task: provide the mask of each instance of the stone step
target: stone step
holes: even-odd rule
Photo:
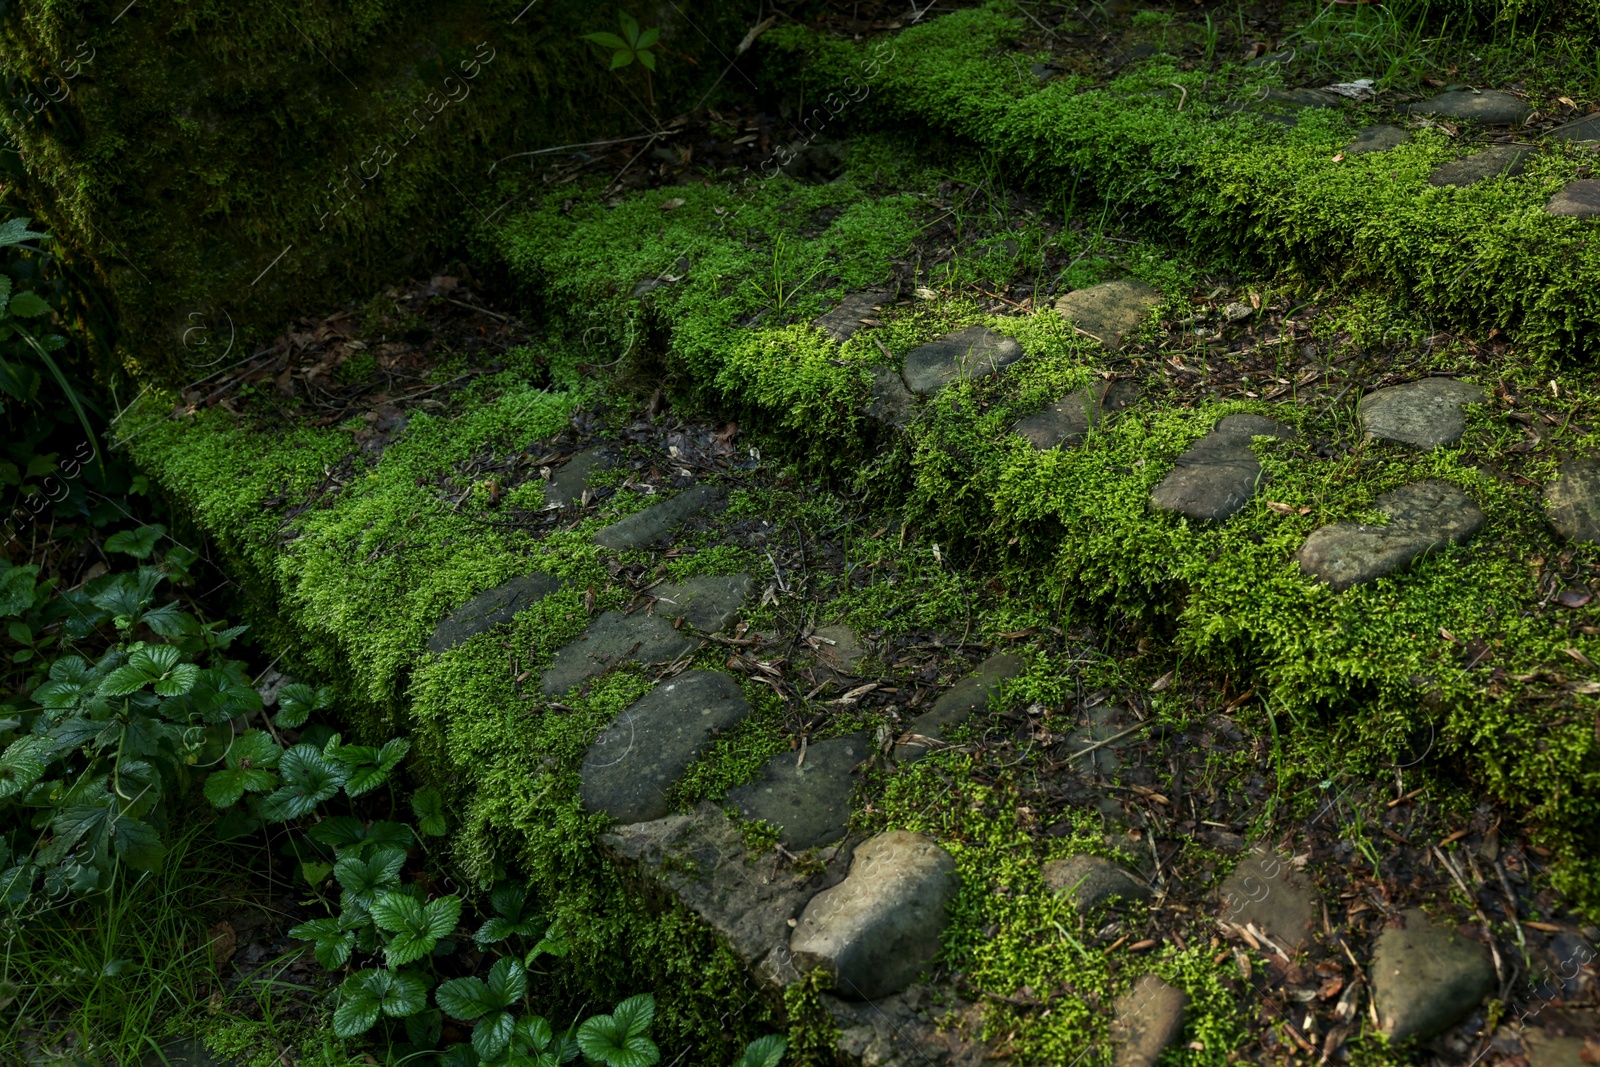
[[[1347,522],[1336,523],[1314,531],[1296,556],[1301,569],[1339,592],[1401,570],[1428,553],[1468,540],[1486,522],[1483,512],[1463,491],[1447,482],[1426,479],[1380,495],[1373,505],[1391,519],[1388,525],[1378,526]]]
[[[1154,1067],[1163,1052],[1178,1040],[1182,1032],[1188,1001],[1188,995],[1152,974],[1144,974],[1137,979],[1133,987],[1115,1002],[1112,1029],[1115,1067]]]
[[[1424,450],[1457,444],[1465,429],[1464,406],[1483,402],[1486,398],[1485,390],[1479,386],[1449,378],[1436,377],[1378,389],[1364,396],[1359,403],[1359,413],[1367,439],[1381,439]]]
[[[1316,898],[1306,877],[1293,866],[1292,858],[1258,845],[1239,862],[1218,887],[1217,894],[1221,907],[1218,918],[1237,927],[1264,934],[1291,958],[1308,942],[1317,910]]]
[[[902,372],[905,385],[912,394],[927,396],[960,379],[985,377],[996,374],[1022,357],[1023,351],[1017,340],[980,326],[972,326],[944,336],[918,347],[906,355]]]
[[[593,488],[593,479],[595,475],[616,465],[618,458],[613,446],[597,445],[575,454],[553,472],[544,489],[545,503],[568,507],[581,502],[584,491]]]
[[[1257,415],[1237,414],[1222,418],[1212,431],[1197,441],[1177,459],[1174,469],[1151,491],[1151,505],[1155,510],[1174,512],[1196,520],[1221,520],[1233,515],[1253,497],[1262,476],[1260,464],[1252,450],[1252,439],[1261,436],[1290,439],[1295,432],[1281,424]]]
[[[605,612],[594,621],[578,639],[556,651],[551,665],[541,677],[541,689],[545,696],[560,696],[575,686],[627,662],[660,663],[672,662],[692,651],[698,644],[697,639],[677,631],[667,619],[643,611],[628,615],[613,610]]]
[[[734,727],[750,713],[751,707],[733,677],[715,671],[691,670],[665,681],[619,714],[591,745],[580,768],[580,799],[587,814],[604,813],[622,824],[661,819],[669,814],[668,790],[703,753],[718,734]]]
[[[1055,308],[1078,332],[1096,341],[1109,351],[1120,350],[1126,337],[1144,323],[1150,312],[1161,300],[1159,292],[1145,283],[1130,278],[1102,283],[1065,294],[1056,301]]]
[[[1023,418],[1013,425],[1012,432],[1021,435],[1040,451],[1077,445],[1093,429],[1099,428],[1138,400],[1140,393],[1138,385],[1123,379],[1112,379],[1075,391],[1041,411]]]
[[[492,589],[484,591],[450,614],[438,624],[427,642],[427,651],[440,654],[489,629],[511,622],[515,615],[560,589],[563,583],[562,579],[540,572],[516,577]]]
[[[1042,869],[1043,882],[1051,890],[1068,894],[1080,912],[1085,913],[1110,900],[1147,901],[1152,893],[1144,881],[1111,861],[1089,854],[1078,854],[1047,862]]]
[[[971,674],[959,681],[935,701],[931,709],[913,719],[907,730],[908,739],[897,744],[894,750],[894,758],[905,763],[919,758],[943,741],[945,731],[986,710],[992,698],[1003,683],[1021,676],[1026,670],[1026,662],[1015,654],[1003,653],[988,658]]]
[[[794,851],[833,843],[844,837],[851,813],[850,798],[857,779],[854,772],[871,753],[868,736],[862,732],[806,745],[800,752],[784,752],[768,760],[755,780],[729,791],[727,800],[745,819],[767,821],[779,827],[781,844]]]
[[[1409,908],[1399,914],[1404,925],[1385,927],[1376,940],[1371,967],[1372,996],[1380,1031],[1394,1043],[1433,1036],[1466,1018],[1495,987],[1495,973],[1485,945],[1460,935],[1452,928],[1434,923],[1420,908]]]
[[[715,507],[722,502],[723,494],[719,488],[699,483],[666,500],[634,513],[594,534],[594,542],[609,551],[620,552],[648,545],[663,538],[674,528],[694,517]]]

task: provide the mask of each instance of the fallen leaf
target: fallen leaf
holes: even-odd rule
[[[1593,595],[1586,587],[1578,586],[1565,589],[1557,595],[1556,601],[1564,607],[1576,609],[1587,605],[1593,599]]]
[[[213,962],[219,969],[225,965],[232,956],[237,946],[237,935],[231,924],[225,921],[219,921],[210,928],[211,940],[208,945]]]
[[[1342,152],[1332,156],[1332,162],[1336,163],[1341,162],[1346,158],[1345,154]]]
[[[1169,687],[1172,683],[1174,676],[1174,671],[1169,670],[1155,681],[1151,686],[1151,690],[1159,692]]]
[[[1575,648],[1568,648],[1563,651],[1577,661],[1587,666],[1592,667],[1597,666],[1583,653]]]
[[[674,210],[684,205],[686,202],[684,198],[674,197],[662,202],[660,206],[661,210],[666,211]]]

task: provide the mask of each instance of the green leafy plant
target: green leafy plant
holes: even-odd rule
[[[606,31],[600,31],[584,34],[582,38],[611,51],[610,70],[617,71],[637,63],[645,70],[647,98],[650,108],[654,110],[652,74],[657,70],[657,57],[651,49],[657,46],[660,35],[658,27],[641,30],[636,19],[625,11],[618,15],[622,36]]]
[[[779,1067],[787,1047],[787,1039],[780,1035],[767,1035],[748,1044],[739,1059],[734,1063],[733,1067]]]
[[[799,256],[792,250],[784,234],[779,233],[774,240],[769,278],[760,281],[752,279],[750,283],[763,299],[771,303],[774,314],[781,317],[788,311],[797,293],[822,273],[826,267],[826,263],[819,263],[801,278],[800,275],[804,268]]]
[[[646,993],[629,998],[618,1004],[610,1015],[599,1015],[586,1020],[578,1029],[577,1042],[585,1057],[591,1061],[609,1067],[650,1067],[661,1059],[658,1048],[647,1035],[654,1018],[655,1008],[654,998]]]

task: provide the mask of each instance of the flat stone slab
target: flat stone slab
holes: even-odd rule
[[[856,780],[852,771],[871,754],[867,734],[857,733],[806,745],[803,755],[796,751],[783,752],[769,760],[755,780],[730,790],[726,802],[737,808],[745,819],[768,821],[780,827],[780,840],[787,848],[798,850],[831,843],[843,837],[849,822],[851,793]]]
[[[959,885],[953,858],[929,837],[904,831],[887,831],[857,846],[849,873],[843,882],[818,894],[805,906],[789,943],[799,970],[823,967],[834,977],[836,990],[848,999],[870,1000],[900,992],[935,960]]]
[[[1579,141],[1589,141],[1600,140],[1600,113],[1594,113],[1566,123],[1546,131],[1545,136],[1562,140]]]
[[[1418,381],[1376,390],[1361,398],[1359,413],[1368,439],[1383,439],[1421,449],[1457,444],[1465,428],[1464,405],[1484,402],[1486,394],[1482,387],[1448,378],[1427,378]]]
[[[1385,927],[1376,940],[1371,967],[1372,994],[1381,1032],[1396,1043],[1412,1038],[1430,1038],[1464,1019],[1495,986],[1495,975],[1486,947],[1480,943],[1460,935],[1451,928],[1433,923],[1420,908],[1402,911],[1403,927]]]
[[[1050,861],[1043,866],[1042,875],[1046,886],[1055,891],[1069,893],[1081,913],[1114,898],[1133,901],[1149,900],[1150,890],[1146,884],[1115,863],[1097,856],[1081,854]]]
[[[1376,498],[1375,507],[1390,517],[1389,525],[1377,526],[1346,522],[1332,524],[1312,532],[1296,558],[1303,572],[1327,583],[1336,592],[1394,573],[1428,553],[1467,540],[1481,528],[1485,520],[1483,512],[1462,490],[1444,481],[1426,480],[1406,485]]]
[[[1023,356],[1023,350],[1017,341],[981,326],[973,326],[947,335],[919,347],[906,356],[902,373],[907,388],[914,394],[928,395],[961,378],[981,378],[997,373]]]
[[[817,665],[839,679],[858,677],[863,669],[869,650],[852,629],[843,625],[828,625],[815,628],[805,643],[813,650],[813,657]]]
[[[1533,153],[1533,149],[1515,145],[1494,145],[1470,155],[1441,164],[1428,175],[1428,183],[1438,187],[1464,187],[1489,178],[1512,177],[1522,173],[1527,159]]]
[[[1552,1036],[1542,1029],[1526,1029],[1523,1034],[1523,1041],[1528,1067],[1592,1067],[1594,1058],[1585,1056],[1586,1049],[1592,1047],[1592,1043],[1578,1036]]]
[[[517,577],[481,593],[439,622],[427,643],[428,651],[438,654],[459,645],[475,635],[511,621],[516,615],[559,589],[563,583],[562,579],[540,572]]]
[[[1113,380],[1092,385],[1076,391],[1039,412],[1021,419],[1011,428],[1041,451],[1057,447],[1077,445],[1089,431],[1102,425],[1107,418],[1131,406],[1139,397],[1138,385],[1124,380]]]
[[[1383,125],[1366,128],[1359,132],[1355,137],[1342,151],[1348,157],[1372,152],[1387,151],[1410,140],[1410,132],[1398,127]]]
[[[907,387],[902,377],[889,367],[876,366],[871,369],[870,397],[866,410],[868,417],[895,428],[902,428],[912,420],[915,408],[915,396]]]
[[[1151,308],[1160,302],[1160,293],[1143,282],[1125,279],[1103,283],[1066,294],[1055,302],[1055,309],[1078,330],[1098,341],[1109,350],[1119,350],[1126,336],[1143,324]]]
[[[1544,488],[1544,496],[1548,515],[1557,532],[1566,540],[1600,543],[1600,461],[1590,458],[1569,459],[1558,468],[1558,477]]]
[[[874,317],[874,304],[884,299],[882,293],[864,292],[847,293],[836,306],[814,320],[813,324],[841,344],[863,326],[861,319]]]
[[[943,740],[945,730],[964,722],[973,715],[986,710],[992,697],[1002,683],[1020,677],[1026,670],[1026,662],[1016,654],[1002,653],[990,657],[977,666],[974,672],[957,682],[936,700],[931,709],[913,719],[907,731],[914,738],[896,745],[894,753],[896,759],[905,762],[914,760],[926,754],[934,742]]]
[[[1316,900],[1308,879],[1291,865],[1289,858],[1279,853],[1258,847],[1242,859],[1219,887],[1220,918],[1239,927],[1252,927],[1264,934],[1291,956],[1309,942],[1313,922],[1317,913]]]
[[[990,1057],[993,1048],[983,1040],[984,1018],[983,1008],[955,996],[947,986],[934,991],[924,985],[913,985],[904,992],[857,1003],[823,992],[818,998],[839,1032],[838,1050],[843,1064],[877,1067],[994,1067],[996,1061]]]
[[[1553,196],[1546,206],[1545,211],[1552,215],[1574,217],[1588,217],[1600,214],[1600,179],[1580,179],[1571,182]]]
[[[683,522],[708,509],[720,501],[721,493],[717,488],[704,484],[693,486],[668,499],[628,516],[596,533],[593,540],[602,547],[615,552],[641,547],[657,541]]]
[[[1452,91],[1439,94],[1427,100],[1409,106],[1410,113],[1435,115],[1462,121],[1473,121],[1493,125],[1520,125],[1532,113],[1533,107],[1523,100],[1511,94],[1495,90],[1476,91]]]
[[[584,491],[591,487],[591,479],[594,474],[615,465],[616,459],[605,446],[595,446],[573,455],[554,472],[545,486],[544,497],[546,504],[558,504],[564,508],[580,502]]]
[[[1132,989],[1116,1000],[1112,1028],[1115,1051],[1113,1063],[1117,1067],[1153,1067],[1164,1050],[1181,1036],[1188,995],[1152,974],[1145,974],[1138,979]]]
[[[771,853],[749,854],[737,823],[712,804],[703,801],[687,814],[672,814],[661,819],[614,828],[599,837],[600,846],[628,878],[647,890],[650,897],[669,896],[694,912],[724,940],[747,969],[778,987],[797,977],[789,960],[790,920],[796,920],[805,904],[820,890],[842,881],[849,864],[851,852],[823,853],[824,868],[818,873],[798,874],[792,866],[774,869]]]
[[[1152,490],[1151,503],[1156,510],[1175,512],[1198,520],[1221,520],[1237,512],[1252,498],[1261,475],[1261,467],[1250,446],[1254,436],[1269,436],[1289,440],[1294,431],[1279,423],[1258,415],[1236,414],[1224,418],[1208,433],[1177,458],[1175,468]]]
[[[541,689],[545,696],[558,696],[584,681],[624,662],[670,662],[696,647],[695,639],[679,633],[668,620],[646,612],[626,616],[616,611],[607,611],[589,625],[584,634],[555,653],[552,665],[542,676]]]
[[[665,583],[650,590],[656,601],[651,609],[654,614],[667,618],[682,618],[696,630],[713,633],[726,629],[737,617],[752,588],[753,579],[747,572],[723,576],[704,575],[691,578],[681,584]]]
[[[718,733],[730,729],[750,713],[751,707],[732,677],[715,671],[686,671],[660,685],[620,713],[592,743],[580,768],[580,798],[587,814],[606,813],[621,823],[634,823],[663,818],[670,813],[666,791],[703,752]]]

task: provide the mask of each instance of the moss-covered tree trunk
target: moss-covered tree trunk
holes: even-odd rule
[[[493,216],[498,178],[521,158],[490,168],[506,155],[642,130],[651,96],[661,117],[695,103],[716,78],[759,13],[756,0],[697,0],[692,9],[659,0],[620,5],[568,0],[233,0],[90,0],[79,5],[26,0],[5,10],[0,45],[11,101],[1,114],[12,194],[53,229],[107,298],[109,319],[119,323],[117,354],[127,369],[168,384],[191,380],[236,359],[294,315],[315,313],[413,269],[424,270],[456,239],[462,220]],[[616,31],[621,10],[662,32],[651,86],[640,63],[612,72],[609,52],[581,39],[584,32]]]

